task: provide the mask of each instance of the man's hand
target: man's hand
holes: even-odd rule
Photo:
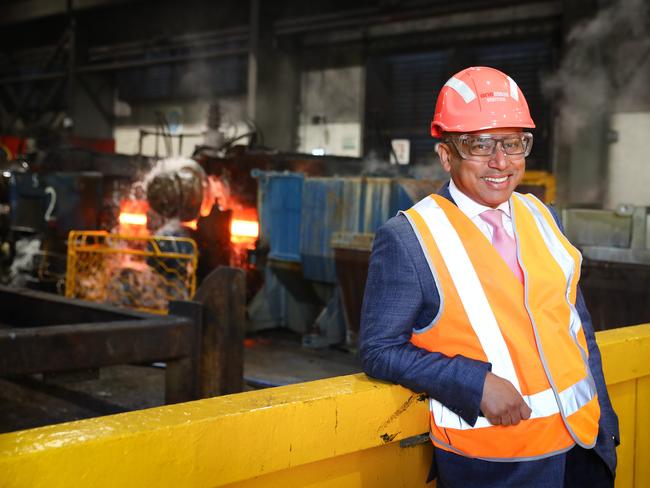
[[[490,372],[486,375],[480,408],[486,418],[494,425],[501,425],[506,426],[518,424],[522,420],[530,418],[531,410],[525,402],[519,393],[509,381]]]

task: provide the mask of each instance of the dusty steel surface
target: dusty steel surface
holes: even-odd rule
[[[190,304],[177,308],[179,315],[160,316],[120,310],[112,307],[68,299],[55,295],[27,290],[0,287],[0,303],[3,312],[2,321],[7,327],[0,328],[0,377],[37,373],[71,371],[119,364],[158,361],[166,361],[166,402],[173,403],[197,398],[196,373],[198,365],[200,322],[195,308],[201,305]]]
[[[66,371],[134,362],[140,362],[176,359],[191,355],[193,346],[194,334],[192,322],[186,318],[169,316],[161,319],[48,326],[23,328],[19,327],[0,330],[0,376],[36,373],[48,371]]]
[[[41,380],[37,375],[8,379],[0,379],[0,432],[7,432],[95,417],[165,405],[165,369],[147,366],[119,365],[102,368],[99,372],[99,377],[92,379],[83,379],[70,374],[59,375],[55,378],[48,374]]]

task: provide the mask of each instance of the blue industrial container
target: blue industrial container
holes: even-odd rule
[[[270,249],[269,258],[301,263],[303,276],[308,280],[333,284],[337,282],[334,254],[331,244],[333,233],[373,233],[385,222],[400,210],[405,210],[427,195],[437,190],[439,182],[426,180],[398,179],[382,177],[305,177],[301,174],[255,171],[254,175],[259,179],[259,195],[262,239],[268,242]]]
[[[392,196],[393,192],[394,180],[390,178],[365,178],[363,188],[363,196],[360,219],[360,224],[359,228],[353,231],[362,233],[374,232],[399,210],[394,204]]]
[[[306,178],[303,187],[302,219],[300,245],[300,251],[304,277],[309,280],[331,283],[337,283],[334,255],[331,243],[333,233],[346,234],[373,233],[400,210],[405,210],[440,187],[441,182],[430,180],[398,179],[379,177],[326,177],[321,178]]]
[[[98,216],[102,207],[103,191],[103,175],[98,172],[55,172],[39,174],[35,173],[17,173],[12,173],[10,187],[11,224],[14,229],[35,232],[43,232],[48,223],[56,222],[55,229],[59,238],[65,239],[70,230],[96,229],[98,225]]]
[[[253,176],[258,178],[259,183],[258,190],[259,213],[261,224],[261,237],[267,241],[270,248],[269,258],[285,261],[296,262],[300,261],[301,204],[304,175],[300,173],[283,173],[254,171]]]
[[[392,216],[400,210],[405,210],[429,195],[438,191],[444,183],[444,180],[428,180],[406,179],[397,179],[393,181],[394,187],[392,197],[393,212]]]
[[[14,172],[11,176],[9,191],[9,195],[11,211],[11,227],[15,229],[26,230],[34,232],[40,232],[44,230],[46,225],[45,216],[47,205],[46,197],[38,174],[23,172]]]
[[[302,206],[302,223],[300,237],[300,251],[304,277],[309,280],[331,283],[336,283],[336,274],[333,251],[331,247],[331,238],[333,233],[342,231],[355,232],[359,226],[363,179],[356,177],[335,178],[319,177],[320,178],[305,178]]]
[[[80,230],[97,229],[99,220],[99,215],[103,205],[103,177],[100,172],[57,172],[47,173],[42,176],[42,182],[46,197],[47,205],[45,218],[57,221],[56,227],[59,238],[66,239],[70,230]]]

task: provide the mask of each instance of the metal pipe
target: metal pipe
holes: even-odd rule
[[[188,62],[198,60],[241,55],[245,54],[249,51],[244,48],[233,48],[191,55],[174,56],[163,58],[149,60],[145,60],[88,65],[76,68],[76,73],[94,73],[110,71],[117,71],[135,68],[153,66],[163,64],[167,64]],[[9,84],[22,83],[32,81],[43,81],[66,77],[68,73],[61,71],[44,74],[1,78],[0,85]]]
[[[256,103],[257,87],[258,65],[260,28],[259,17],[259,0],[250,0],[250,7],[251,11],[250,18],[250,39],[248,55],[248,72],[247,95],[247,114],[250,119],[255,120],[256,116]]]
[[[337,26],[342,21],[348,20],[346,24],[363,22],[371,16],[375,16],[379,13],[377,8],[365,8],[314,16],[305,16],[289,19],[283,19],[274,23],[274,30],[276,34],[287,34],[312,31],[315,29],[329,28],[332,26]]]
[[[178,136],[187,137],[200,137],[204,135],[203,133],[198,132],[196,133],[191,133],[175,134],[170,134],[170,137],[180,137]],[[144,136],[145,135],[164,135],[164,133],[163,132],[155,131],[144,129],[140,129],[140,133]]]
[[[87,47],[87,60],[92,63],[110,59],[114,61],[119,57],[126,56],[131,57],[144,54],[150,55],[156,53],[182,49],[194,50],[211,48],[228,43],[235,43],[248,44],[248,25],[219,31],[210,31],[198,33],[191,33],[165,38],[165,45],[158,45],[150,39]],[[30,66],[48,62],[65,43],[66,37],[61,37],[56,45],[50,45],[21,49],[14,53],[15,59],[20,59],[22,63]],[[0,55],[0,60],[6,63],[10,62],[9,57]]]
[[[238,55],[246,54],[248,49],[242,48],[233,48],[190,55],[172,56],[164,58],[148,60],[119,62],[85,66],[78,69],[78,72],[84,73],[88,73],[108,71],[115,71],[138,67],[144,67],[157,65],[184,62],[205,59]]]
[[[67,0],[67,15],[69,20],[68,33],[68,54],[67,77],[67,91],[66,93],[67,117],[72,118],[72,114],[74,110],[76,83],[75,77],[76,71],[76,22],[74,14],[73,0]]]
[[[62,2],[35,0],[24,0],[19,2],[3,2],[3,14],[0,18],[0,25],[23,22],[35,19],[63,14],[67,11]],[[136,0],[77,0],[76,5],[76,10],[85,10],[108,5],[114,6],[120,3],[132,3]]]
[[[177,36],[166,39],[165,46],[152,46],[151,40],[143,40],[92,47],[88,49],[89,61],[97,61],[108,58],[114,58],[120,56],[130,56],[145,53],[154,53],[174,49],[185,48],[190,49],[205,48],[220,44],[227,42],[240,42],[245,43],[248,39],[248,26],[219,31],[212,31],[205,33],[188,34],[181,36]]]
[[[501,19],[513,19],[508,15],[501,12],[505,7],[517,12],[517,18],[524,17],[527,11],[533,11],[546,8],[561,12],[561,5],[552,0],[544,0],[523,6],[511,0],[485,0],[470,2],[444,2],[434,6],[395,13],[382,13],[378,8],[368,8],[315,16],[308,16],[282,20],[274,22],[274,32],[278,35],[303,34],[329,30],[345,29],[358,30],[365,28],[395,24],[400,25],[408,25],[413,21],[420,21],[432,18],[441,19],[448,15],[467,12],[472,12],[475,17],[474,24],[480,24],[484,12],[493,10],[502,13]]]

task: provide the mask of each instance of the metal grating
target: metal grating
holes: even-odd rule
[[[68,252],[66,286],[66,297],[105,303],[136,310],[166,314],[170,300],[190,300],[195,291],[198,253],[195,241],[188,238],[156,236],[138,237],[109,234],[103,231],[71,231],[68,240]]]

